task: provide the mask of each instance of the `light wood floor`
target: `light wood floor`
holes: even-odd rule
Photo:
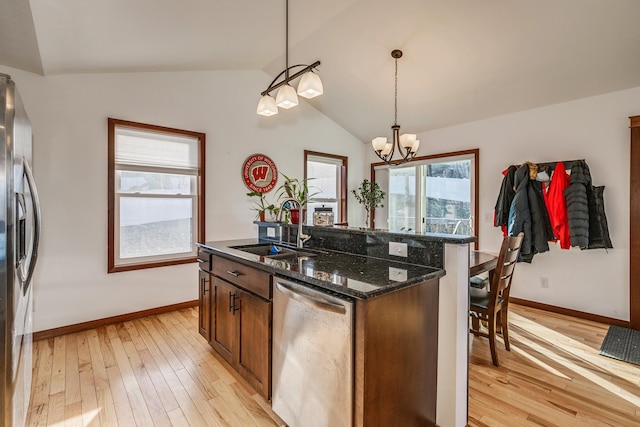
[[[470,426],[490,427],[541,426],[575,427],[590,426],[640,426],[640,367],[598,355],[599,349],[608,329],[607,325],[513,305],[511,305],[509,315],[511,352],[506,352],[500,339],[498,347],[500,367],[496,368],[492,365],[487,339],[472,337],[472,352],[470,360],[469,397]]]
[[[220,360],[197,332],[197,309],[193,308],[42,341],[34,342],[34,374],[31,406],[28,421],[29,426],[217,426],[278,426],[282,421],[271,411],[267,402],[256,394]],[[510,311],[511,353],[499,346],[500,368],[492,366],[486,339],[473,337],[469,385],[470,407],[470,426],[559,426],[640,426],[640,367],[600,356],[598,351],[608,327],[604,325],[513,305]]]
[[[279,426],[282,422],[270,409],[269,404],[226,367],[198,332],[198,316],[197,307],[41,341],[34,342],[34,372],[31,404],[28,416],[28,426],[119,426],[123,427],[136,426]]]

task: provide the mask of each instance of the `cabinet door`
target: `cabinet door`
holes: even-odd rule
[[[236,335],[235,319],[234,312],[238,304],[238,289],[234,286],[214,276],[211,276],[212,291],[214,299],[212,305],[213,312],[211,334],[211,344],[226,361],[233,365],[235,347]]]
[[[211,295],[210,288],[211,290],[210,274],[201,270],[199,272],[199,332],[209,342],[211,339],[210,333],[211,329]]]
[[[239,333],[237,355],[238,371],[249,383],[252,387],[264,397],[269,400],[271,387],[269,371],[271,363],[271,314],[272,306],[270,302],[242,291],[238,291],[240,295],[240,309],[236,314],[238,322]]]

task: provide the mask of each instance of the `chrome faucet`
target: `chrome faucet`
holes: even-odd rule
[[[289,212],[293,207],[293,205],[297,205],[299,213],[297,239],[297,248],[303,248],[303,244],[311,238],[311,235],[303,234],[302,230],[303,216],[303,209],[301,204],[296,200],[292,198],[287,198],[281,203],[279,212],[276,218],[276,222],[281,222],[282,218],[282,214],[286,204],[289,203]]]

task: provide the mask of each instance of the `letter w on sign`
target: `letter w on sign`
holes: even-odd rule
[[[269,170],[269,166],[267,165],[259,165],[252,167],[251,172],[251,174],[254,182],[266,181],[267,179],[267,175]]]

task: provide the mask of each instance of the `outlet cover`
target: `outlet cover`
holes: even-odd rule
[[[402,282],[407,280],[407,270],[405,269],[395,268],[393,267],[389,267],[389,279],[393,281]]]
[[[408,257],[408,246],[406,243],[394,242],[390,242],[389,245],[389,255],[391,255],[403,257]]]
[[[549,279],[546,277],[541,277],[540,280],[540,287],[543,288],[549,288]]]

